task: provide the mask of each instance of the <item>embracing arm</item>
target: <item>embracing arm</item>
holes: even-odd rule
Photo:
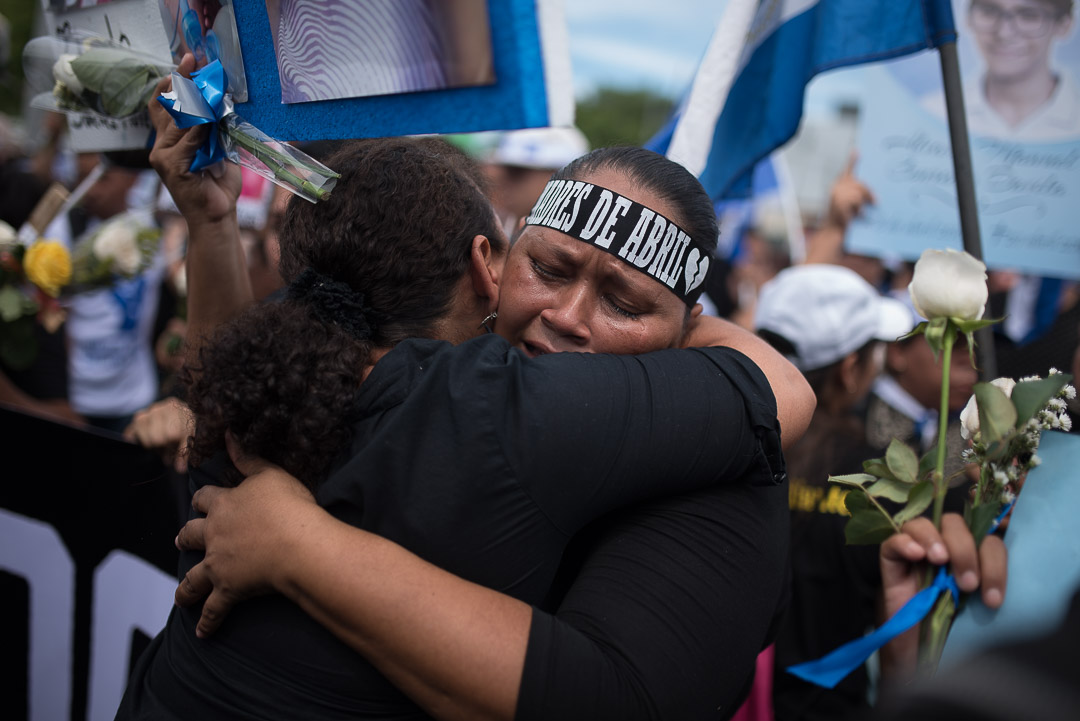
[[[802,437],[808,427],[816,405],[816,397],[800,371],[770,345],[755,334],[729,321],[717,317],[700,315],[691,320],[682,347],[726,346],[739,351],[754,361],[765,375],[776,399],[777,417],[780,424],[782,446],[787,449]]]
[[[235,315],[253,300],[245,257],[240,241],[236,209],[241,183],[240,166],[223,162],[211,169],[192,173],[188,170],[195,153],[206,138],[207,126],[179,129],[155,97],[149,103],[149,113],[156,132],[155,143],[150,155],[150,160],[188,224],[187,276],[188,348],[192,352],[206,334]],[[184,75],[193,68],[194,58],[186,54],[178,70]],[[159,82],[158,93],[167,91],[172,82],[167,78]]]
[[[206,547],[206,559],[189,572],[175,593],[178,605],[194,604],[208,594],[197,629],[201,637],[215,631],[238,600],[274,590],[285,595],[369,661],[431,715],[443,721],[471,719],[508,721],[514,715],[531,618],[531,608],[526,604],[443,571],[388,540],[341,522],[324,511],[298,481],[271,464],[236,457],[233,462],[250,477],[234,489],[206,486],[197,492],[192,504],[208,518],[188,522],[176,540],[181,549]]]

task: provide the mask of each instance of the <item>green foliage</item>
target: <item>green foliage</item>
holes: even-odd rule
[[[989,532],[994,520],[1002,508],[1002,503],[983,503],[974,507],[970,502],[966,502],[964,512],[965,523],[971,531],[977,545],[979,545]]]
[[[6,68],[0,77],[0,112],[14,116],[18,115],[22,112],[24,76],[22,57],[23,48],[33,35],[34,16],[41,6],[40,1],[14,0],[0,0],[0,12],[10,23],[10,45]]]
[[[848,544],[876,544],[898,531],[904,523],[922,514],[934,500],[935,488],[932,480],[935,471],[931,453],[920,459],[910,447],[894,439],[887,450],[885,458],[870,459],[864,462],[864,473],[829,477],[829,481],[850,488],[845,498],[845,506],[852,516],[845,528],[845,537]],[[903,504],[896,513],[890,513],[885,506]]]
[[[908,521],[920,516],[930,505],[934,498],[934,487],[930,481],[923,481],[911,487],[906,506],[893,516],[893,521],[897,526],[901,526]]]
[[[16,370],[24,370],[32,364],[37,354],[37,340],[34,329],[35,319],[33,315],[25,315],[10,322],[0,322],[0,361],[10,368]]]
[[[904,443],[894,438],[891,442],[886,453],[886,463],[893,476],[898,480],[905,483],[916,483],[919,467],[919,459],[913,450]]]
[[[1011,398],[1016,413],[1015,428],[1020,429],[1042,409],[1046,406],[1049,400],[1057,395],[1060,390],[1072,379],[1071,375],[1058,373],[1039,380],[1025,381],[1020,382],[1014,387]]]
[[[576,111],[576,124],[586,136],[593,148],[614,145],[641,145],[655,134],[669,118],[674,108],[675,102],[667,97],[646,89],[629,90],[607,87],[596,90],[594,94],[578,101]]]
[[[887,516],[874,509],[861,510],[852,514],[845,527],[845,538],[847,543],[851,545],[874,544],[879,544],[887,539],[897,531]],[[849,496],[856,493],[852,492]]]

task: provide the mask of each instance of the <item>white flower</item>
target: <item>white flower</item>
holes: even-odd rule
[[[78,57],[73,54],[61,54],[53,67],[53,72],[54,78],[68,90],[75,95],[82,94],[84,87],[76,75],[72,67],[72,61]]]
[[[961,435],[966,441],[974,438],[980,431],[980,423],[976,398],[973,394],[960,415],[961,427]],[[1003,377],[991,381],[991,384],[1004,392],[1007,397],[1011,397],[1012,392],[1016,385],[1016,381],[1011,378]]]
[[[988,297],[986,265],[965,252],[950,250],[925,250],[915,265],[913,278],[908,287],[911,300],[917,312],[925,318],[948,317],[969,320],[981,319]]]
[[[0,221],[0,245],[6,245],[15,244],[19,238],[14,228],[5,222]]]
[[[114,270],[131,277],[138,271],[142,258],[138,245],[136,230],[129,223],[119,221],[106,224],[98,233],[93,241],[93,252],[102,261],[112,260]]]

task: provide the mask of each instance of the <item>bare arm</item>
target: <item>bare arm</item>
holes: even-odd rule
[[[188,169],[196,151],[203,142],[208,131],[204,126],[180,130],[155,98],[149,102],[150,117],[157,134],[150,160],[188,224],[189,241],[187,259],[188,350],[193,351],[205,335],[234,316],[253,300],[243,248],[240,243],[236,207],[241,185],[240,168],[233,163],[224,163],[216,169],[192,173]],[[194,64],[193,56],[187,55],[180,64],[180,73],[190,72]],[[167,91],[172,84],[166,78],[158,86],[158,93]]]
[[[764,372],[776,399],[778,419],[780,423],[782,444],[785,450],[802,437],[810,423],[816,404],[816,397],[800,371],[764,340],[733,323],[717,317],[700,315],[691,321],[683,343],[683,347],[726,346],[739,351],[751,359]]]
[[[177,590],[176,599],[182,605],[197,602],[209,592],[198,627],[199,636],[214,632],[236,601],[270,591],[280,591],[371,662],[398,687],[432,715],[444,721],[463,719],[512,719],[515,711],[531,618],[529,605],[442,571],[390,541],[338,521],[318,506],[302,484],[276,467],[260,461],[237,460],[238,468],[252,475],[236,488],[203,487],[192,502],[208,516],[184,526],[176,542],[183,548],[207,547],[206,559],[190,571]]]

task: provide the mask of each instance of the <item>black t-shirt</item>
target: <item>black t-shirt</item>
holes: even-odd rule
[[[455,347],[437,341],[405,341],[380,361],[359,390],[365,417],[356,423],[351,457],[316,490],[317,501],[338,518],[386,537],[453,573],[535,604],[545,601],[565,544],[586,523],[612,510],[653,497],[710,488],[722,480],[771,486],[784,477],[774,399],[761,371],[737,351],[720,348],[660,352],[634,357],[558,353],[529,360],[495,336],[486,336]],[[364,661],[284,598],[270,597],[243,603],[211,640],[194,639],[199,608],[176,609],[137,667],[117,718],[418,718],[424,715]],[[197,483],[215,482],[211,468],[192,471]],[[182,554],[181,575],[201,558],[195,554]]]
[[[860,667],[832,689],[824,689],[786,672],[788,665],[814,660],[861,636],[875,625],[875,605],[880,582],[879,545],[847,545],[844,531],[848,518],[844,501],[845,489],[828,482],[828,475],[860,472],[864,460],[882,455],[865,443],[860,422],[852,418],[834,420],[820,410],[814,417],[810,431],[789,451],[791,527],[792,592],[790,607],[777,635],[774,658],[773,702],[776,721],[860,718],[870,711],[867,696],[869,680],[865,667]]]

